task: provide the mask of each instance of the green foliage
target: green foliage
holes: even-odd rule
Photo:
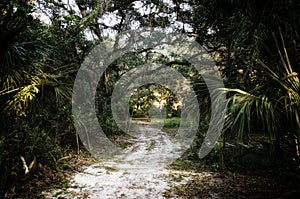
[[[0,181],[1,199],[8,191],[16,186],[19,187],[18,182],[31,177],[24,175],[23,165],[20,157],[23,156],[28,166],[31,162],[34,167],[37,165],[59,171],[58,160],[61,153],[58,145],[66,142],[66,134],[72,134],[73,128],[71,114],[71,92],[73,77],[79,64],[77,50],[79,50],[79,44],[77,49],[70,43],[80,40],[80,35],[74,39],[64,41],[63,37],[69,38],[65,32],[72,32],[71,28],[62,29],[60,26],[46,26],[31,16],[33,6],[28,1],[17,1],[15,2],[5,1],[0,3],[0,30],[1,34],[0,39],[1,44],[0,53],[0,99],[1,121],[0,138],[1,142],[0,153],[0,167],[3,172]],[[33,169],[27,175],[31,176],[36,174],[37,170]],[[68,145],[75,143],[75,134],[74,137]],[[60,56],[63,54],[67,55],[64,57]],[[89,46],[88,41],[85,46]]]
[[[53,141],[49,135],[49,132],[47,132],[43,129],[38,128],[40,127],[36,127],[29,130],[29,128],[25,133],[27,134],[22,144],[24,147],[22,152],[24,155],[24,157],[30,160],[36,157],[38,162],[44,165],[45,165],[52,166],[50,167],[56,166],[55,163],[53,155],[54,154],[56,153],[56,149],[54,143],[53,145]]]
[[[194,4],[196,10],[193,14],[196,32],[196,40],[201,44],[205,45],[215,58],[225,82],[225,89],[219,88],[214,89],[227,95],[227,111],[222,142],[225,149],[227,143],[232,144],[236,150],[232,152],[232,156],[238,156],[247,151],[246,147],[252,141],[251,134],[258,134],[267,138],[267,142],[271,145],[270,149],[274,156],[280,151],[286,151],[287,156],[297,157],[296,148],[299,148],[299,141],[295,142],[295,138],[299,140],[299,82],[299,48],[296,44],[300,40],[298,32],[300,26],[299,19],[297,21],[299,5],[296,1],[277,1],[253,1],[242,2],[236,1],[202,1]],[[210,101],[207,90],[201,80],[194,87],[201,101]],[[203,107],[204,111],[203,119],[210,119],[210,109]],[[266,13],[257,19],[258,13]]]
[[[162,127],[167,128],[178,128],[180,125],[180,118],[174,117],[173,118],[169,118],[165,119],[164,124],[164,126]]]
[[[223,156],[219,155],[223,150],[228,150],[230,162],[236,161],[251,143],[253,133],[267,138],[273,152],[275,148],[286,148],[288,156],[299,157],[300,129],[299,109],[300,99],[299,66],[300,60],[299,35],[300,23],[299,4],[296,0],[286,1],[279,0],[256,1],[204,0],[172,1],[174,5],[159,1],[141,1],[141,7],[152,11],[143,13],[136,9],[134,2],[109,0],[105,1],[76,1],[80,14],[74,11],[62,1],[45,0],[36,2],[40,7],[35,7],[31,1],[21,0],[11,1],[5,0],[0,3],[0,150],[0,168],[3,174],[0,178],[1,197],[21,179],[26,179],[23,173],[20,155],[29,163],[36,157],[37,164],[59,171],[60,146],[75,147],[79,148],[71,116],[71,97],[73,84],[78,68],[93,46],[109,37],[111,32],[116,33],[132,28],[130,24],[134,22],[140,27],[168,27],[193,36],[195,40],[205,47],[215,59],[226,88],[219,88],[217,84],[213,93],[215,100],[219,99],[216,93],[221,92],[227,95],[227,111],[224,131],[215,150],[206,158],[208,163],[215,162],[212,167],[220,170]],[[138,49],[121,57],[109,66],[99,83],[95,102],[99,121],[106,134],[112,137],[120,133],[111,113],[111,96],[116,82],[127,72],[137,66],[149,63],[164,64],[176,70],[193,83],[192,87],[198,96],[201,118],[198,136],[189,152],[189,159],[195,159],[210,121],[211,101],[208,90],[199,73],[188,63],[176,55],[165,55],[152,49]],[[180,116],[180,111],[173,106],[178,100],[171,91],[158,85],[149,85],[138,89],[133,94],[130,101],[130,112],[133,117],[147,116],[155,101],[166,102],[159,108],[166,108],[167,113],[174,117]],[[45,24],[32,16],[34,9],[49,13],[50,24]],[[100,22],[100,18],[113,13],[119,20],[113,25]],[[179,128],[179,118],[166,118],[164,128]],[[176,27],[175,23],[183,23]]]

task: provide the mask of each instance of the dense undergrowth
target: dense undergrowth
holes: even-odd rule
[[[124,135],[116,125],[111,112],[111,96],[117,81],[129,71],[148,64],[161,64],[166,65],[180,73],[189,81],[197,96],[201,115],[200,128],[193,144],[180,160],[174,162],[171,168],[184,170],[230,172],[229,176],[234,176],[237,171],[248,171],[253,174],[257,171],[263,176],[265,171],[272,171],[276,179],[292,179],[277,182],[286,183],[293,190],[298,183],[300,155],[300,121],[299,108],[300,104],[299,57],[300,3],[296,0],[237,1],[227,0],[179,1],[172,0],[170,4],[166,4],[162,1],[140,1],[141,9],[149,10],[153,6],[153,13],[139,12],[133,2],[112,0],[94,1],[75,1],[79,10],[75,11],[63,1],[49,0],[2,0],[0,4],[0,169],[0,198],[29,198],[45,188],[65,184],[65,171],[72,171],[86,157],[83,147],[73,123],[72,112],[72,89],[77,72],[86,56],[96,45],[112,36],[109,31],[116,33],[133,28],[151,27],[168,28],[188,35],[194,41],[205,47],[216,63],[213,73],[217,74],[224,81],[224,87],[217,85],[209,92],[199,71],[177,55],[163,53],[154,49],[139,49],[121,56],[110,65],[100,79],[97,87],[95,107],[100,125],[109,137],[121,146],[126,147],[130,142],[122,141]],[[150,84],[142,87],[134,92],[129,103],[129,111],[132,116],[149,116],[148,112],[155,102],[165,109],[168,116],[180,117],[180,102],[170,90],[159,85]],[[198,153],[204,138],[210,120],[211,100],[217,100],[220,93],[226,95],[225,127],[212,152],[203,159],[198,159]],[[199,189],[185,187],[177,193],[183,196],[187,195],[209,197],[205,189],[199,185]],[[172,136],[176,134],[176,130],[170,128],[179,127],[179,118],[167,118],[164,128]],[[229,191],[238,188],[242,190],[250,184],[241,185],[243,176],[239,176],[237,181],[228,179]],[[105,25],[101,20],[112,13],[120,20],[113,26]],[[261,181],[267,184],[266,189],[272,190],[276,188],[274,180]],[[42,21],[37,13],[47,13],[48,22]],[[86,89],[90,89],[92,82],[85,82]],[[202,183],[201,179],[195,179],[195,185]],[[173,24],[187,24],[179,27]],[[281,192],[288,192],[285,186]],[[261,190],[262,184],[256,187]],[[132,21],[139,25],[131,25]]]
[[[284,153],[287,149],[282,148],[275,157],[271,156],[270,145],[266,143],[264,139],[257,135],[252,137],[253,143],[253,147],[242,146],[242,148],[232,147],[222,147],[222,139],[219,140],[212,152],[202,159],[198,158],[197,150],[190,148],[178,159],[169,165],[168,169],[183,172],[178,174],[174,180],[189,176],[190,180],[185,184],[171,187],[163,194],[167,198],[179,197],[190,198],[194,197],[201,198],[296,198],[300,196],[300,166],[299,162],[287,153]],[[172,136],[176,134],[177,128],[164,128],[163,130]]]

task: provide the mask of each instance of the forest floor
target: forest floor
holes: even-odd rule
[[[142,123],[140,127],[140,134],[134,144],[128,148],[126,150],[123,154],[117,156],[86,167],[83,172],[77,173],[73,176],[72,182],[69,188],[65,190],[57,190],[45,194],[46,198],[164,198],[164,193],[169,187],[187,183],[190,177],[175,176],[177,175],[175,171],[167,170],[165,167],[181,155],[180,146],[171,142],[170,138],[165,132]]]
[[[288,198],[288,195],[297,194],[290,190],[296,190],[299,184],[295,183],[289,179],[282,179],[287,175],[283,174],[279,174],[275,176],[272,172],[266,171],[240,173],[227,171],[221,172],[204,171],[198,172],[191,170],[177,170],[173,169],[168,165],[181,156],[182,152],[179,145],[172,142],[168,134],[147,124],[142,124],[140,130],[140,135],[136,138],[135,143],[126,149],[124,153],[113,158],[101,160],[97,163],[84,167],[82,171],[74,174],[71,178],[70,184],[66,188],[48,191],[43,193],[46,198],[57,198],[61,199],[78,198],[113,198],[198,198]]]

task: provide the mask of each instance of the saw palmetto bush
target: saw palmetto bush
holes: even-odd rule
[[[275,85],[278,90],[273,96],[276,107],[283,115],[278,122],[281,126],[281,131],[283,134],[278,133],[278,136],[284,136],[284,133],[290,132],[293,137],[295,144],[295,151],[297,156],[299,156],[300,124],[299,114],[300,102],[300,86],[299,75],[296,71],[297,65],[299,63],[292,62],[289,57],[288,49],[287,49],[283,35],[282,35],[281,31],[278,39],[273,33],[275,44],[277,51],[273,52],[266,47],[273,59],[278,61],[272,65],[266,63],[258,58],[258,63],[261,69],[272,78],[272,85]]]
[[[237,156],[241,156],[242,152],[254,146],[253,139],[261,140],[274,155],[278,154],[278,149],[283,150],[290,156],[297,157],[299,146],[299,57],[299,6],[298,1],[283,1],[279,0],[269,1],[257,1],[202,1],[197,7],[194,16],[196,34],[196,41],[208,48],[214,58],[224,80],[225,88],[217,88],[219,92],[226,94],[227,111],[224,130],[220,142],[236,151]],[[200,98],[206,101],[210,100],[203,84],[197,84],[196,88]],[[212,30],[210,34],[203,34],[208,29]],[[201,103],[205,110],[206,103]],[[209,107],[207,112],[209,117]]]
[[[60,60],[53,56],[53,54],[58,54],[58,48],[48,40],[55,35],[51,34],[51,29],[41,24],[38,20],[34,20],[30,14],[32,7],[25,1],[17,1],[13,3],[9,1],[0,2],[0,109],[1,113],[0,124],[0,168],[1,172],[0,183],[0,199],[4,196],[7,190],[14,187],[15,183],[26,177],[24,173],[24,165],[21,158],[22,156],[28,165],[32,162],[32,167],[39,165],[47,165],[57,170],[56,160],[59,156],[59,149],[56,145],[59,139],[60,135],[66,131],[71,132],[72,128],[70,109],[71,99],[72,78],[70,78],[74,71],[74,64],[63,64]],[[29,173],[35,173],[31,170]]]
[[[251,134],[265,136],[270,146],[270,157],[275,157],[279,150],[289,150],[285,152],[292,157],[299,157],[299,104],[300,100],[299,96],[300,86],[298,75],[295,71],[295,67],[291,63],[282,33],[276,37],[273,33],[273,40],[276,52],[265,46],[264,47],[270,59],[260,59],[259,57],[251,78],[260,79],[259,83],[255,81],[256,85],[253,89],[247,90],[240,88],[229,88],[220,89],[221,92],[225,92],[227,96],[227,113],[225,118],[224,141],[225,146],[225,138],[232,141],[238,146],[251,147]],[[283,145],[292,144],[292,146],[286,147],[282,147]],[[260,71],[259,75],[254,71]]]

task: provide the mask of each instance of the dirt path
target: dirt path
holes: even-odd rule
[[[172,143],[168,135],[160,130],[153,128],[148,125],[141,125],[140,131],[140,135],[137,139],[137,142],[129,148],[123,154],[109,160],[110,161],[105,161],[89,166],[82,172],[75,174],[71,187],[64,191],[60,190],[56,190],[50,193],[45,194],[47,198],[131,198],[164,198],[163,194],[168,187],[181,184],[188,182],[188,178],[180,177],[180,180],[174,180],[175,173],[173,173],[165,168],[166,166],[181,155],[180,146],[177,144]]]

